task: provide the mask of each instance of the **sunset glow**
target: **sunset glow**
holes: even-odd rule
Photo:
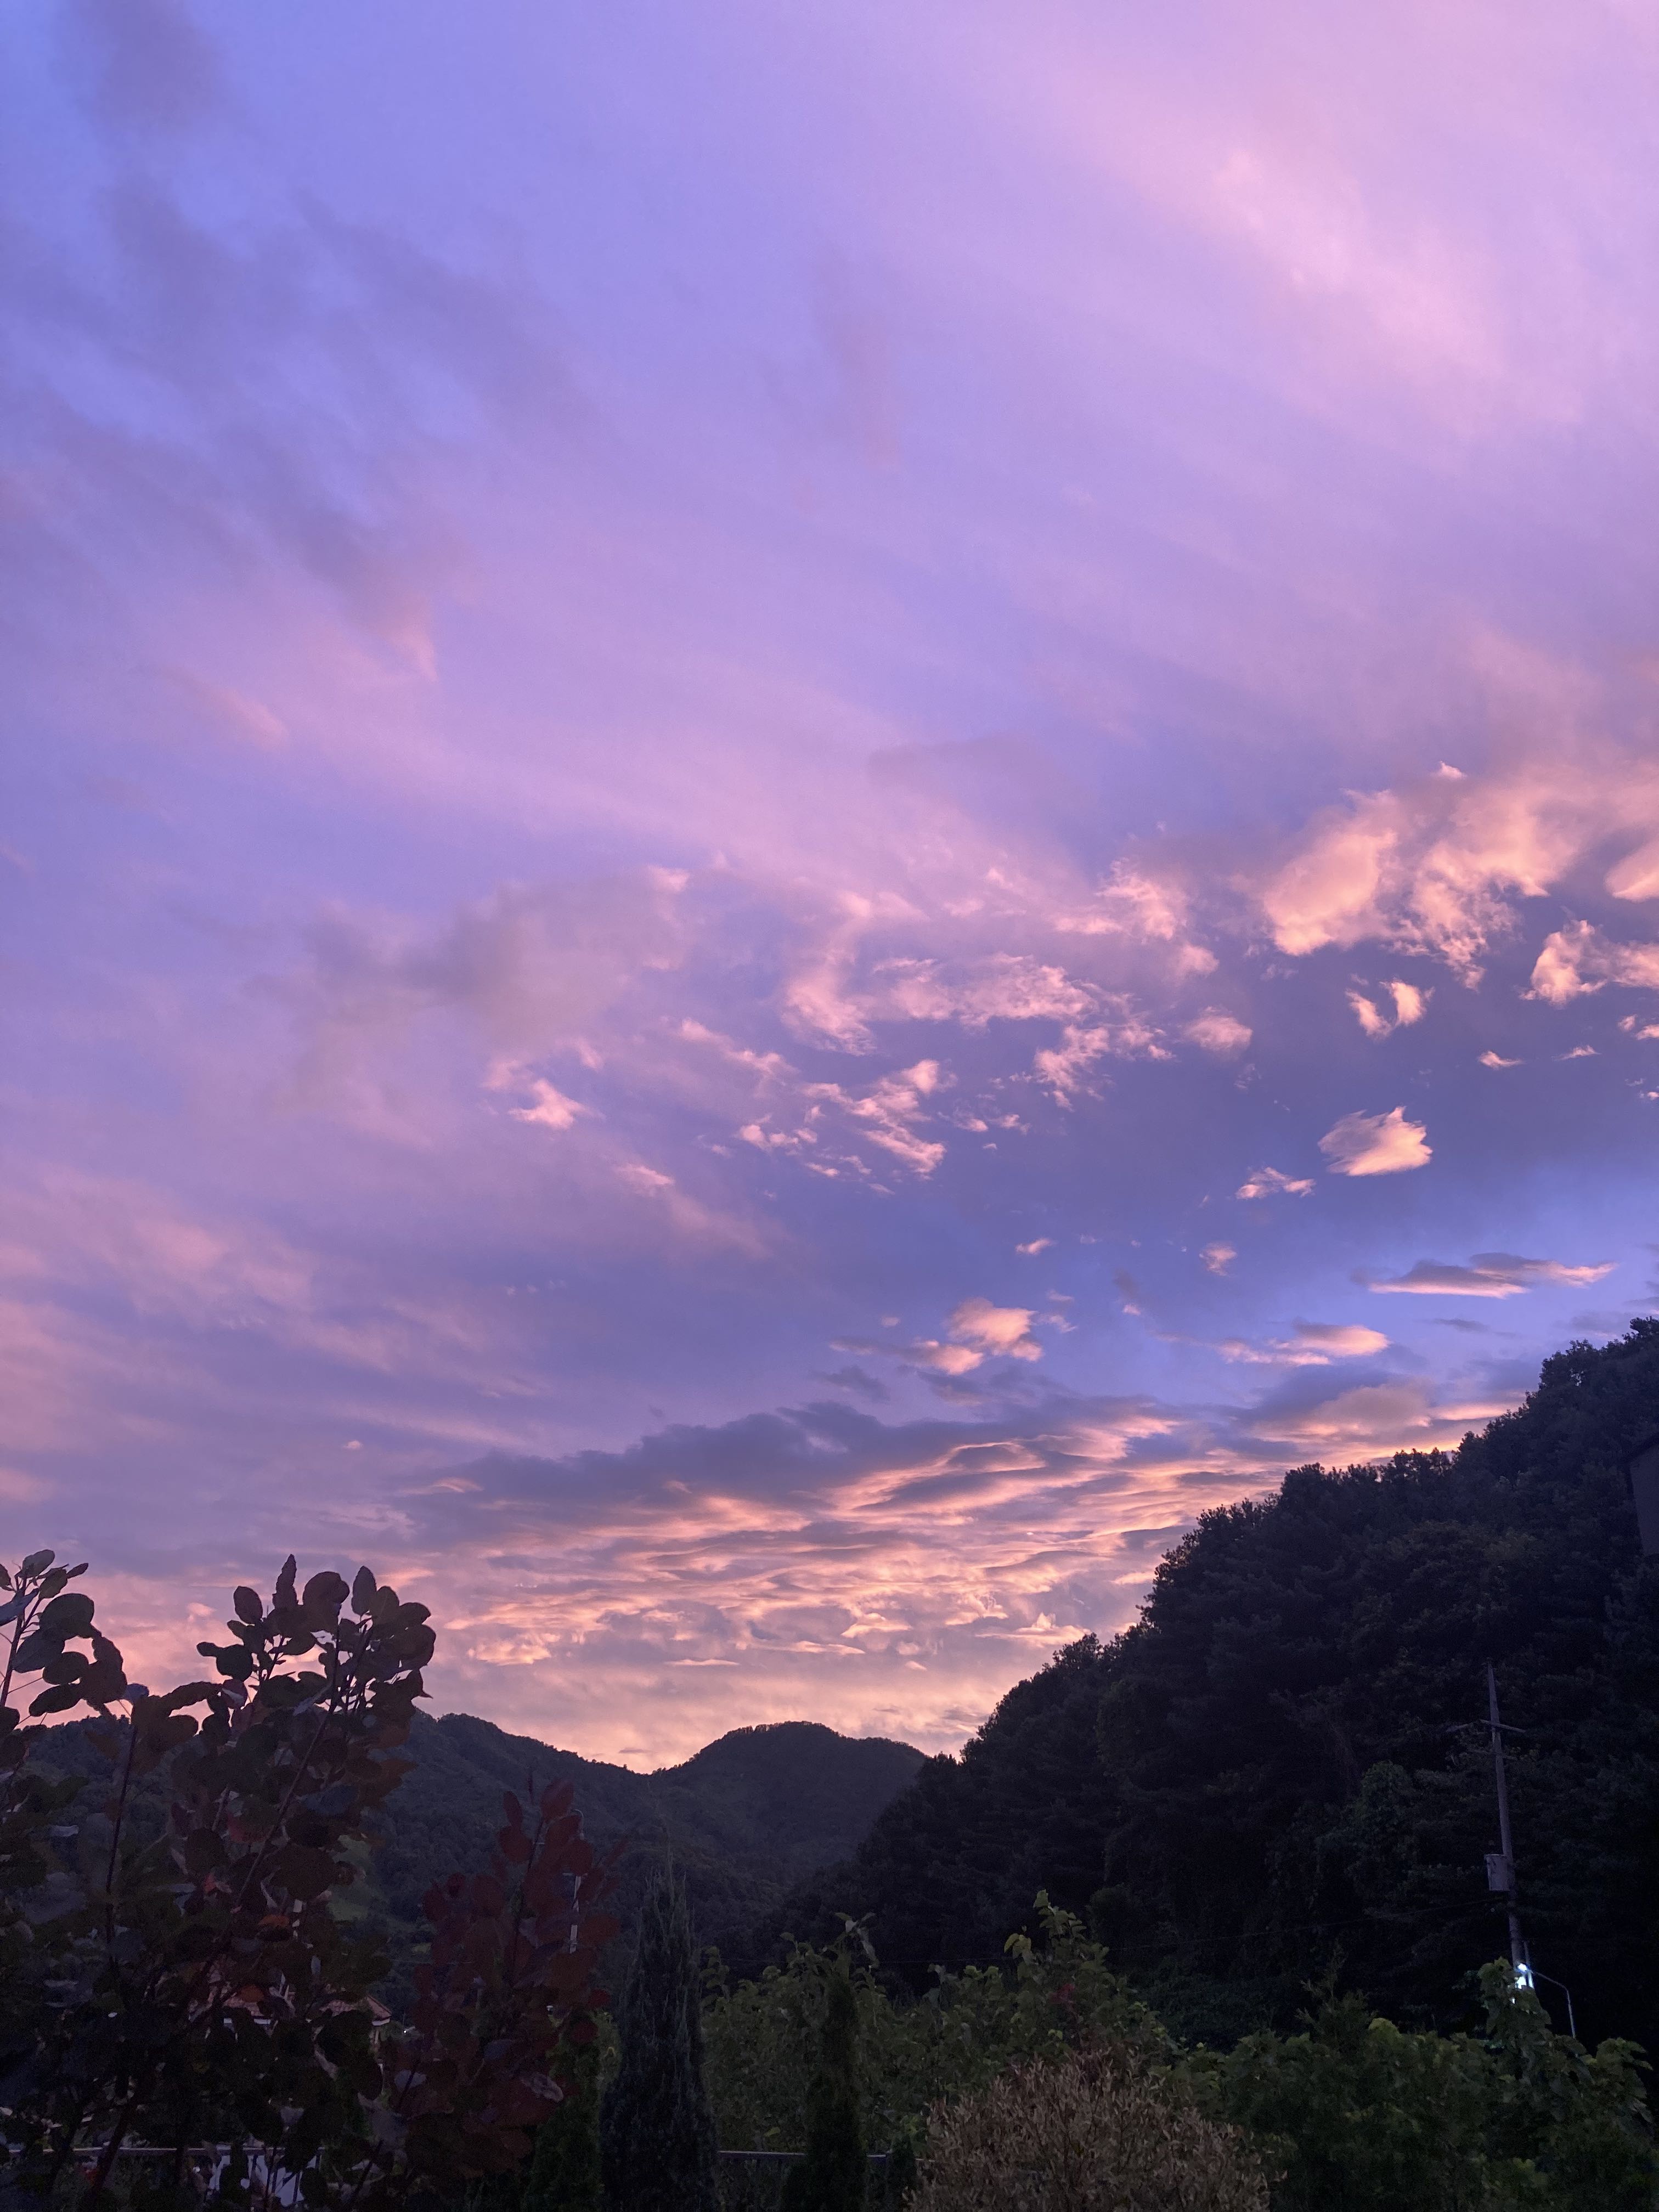
[[[234,1582],[362,1560],[436,1611],[434,1711],[471,1711],[588,1754],[650,1767],[740,1723],[794,1716],[951,1748],[1062,1641],[1128,1621],[1158,1558],[1205,1507],[1270,1486],[1287,1467],[1452,1442],[1524,1394],[1544,1352],[1653,1308],[1659,1096],[1659,567],[1652,132],[1659,19],[1622,5],[1048,4],[332,5],[58,0],[6,16],[5,754],[0,1501],[12,1542],[85,1558],[132,1670],[189,1670]]]

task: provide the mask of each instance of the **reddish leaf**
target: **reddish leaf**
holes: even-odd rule
[[[332,1571],[323,1571],[309,1579],[301,1595],[301,1607],[308,1627],[331,1626],[349,1593],[349,1587],[339,1575]]]
[[[68,1684],[44,1691],[33,1700],[28,1709],[33,1717],[67,1711],[82,1701],[82,1692],[78,1684]]]
[[[91,1632],[94,1608],[94,1601],[84,1593],[76,1592],[54,1597],[42,1610],[39,1618],[39,1626],[50,1636],[60,1641],[85,1637]]]
[[[336,1877],[335,1862],[331,1853],[291,1843],[276,1856],[267,1880],[280,1884],[291,1896],[303,1900],[316,1897],[332,1886]]]

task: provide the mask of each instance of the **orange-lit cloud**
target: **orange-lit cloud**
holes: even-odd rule
[[[88,1555],[145,1669],[179,1665],[228,1587],[302,1553],[364,1559],[434,1599],[443,1627],[437,1694],[586,1748],[665,1755],[738,1722],[795,1711],[949,1744],[1066,1634],[1116,1626],[1193,1513],[1300,1462],[1441,1442],[1528,1388],[1543,1352],[1623,1325],[1591,1286],[1648,1278],[1639,1207],[1659,1108],[1659,778],[1647,534],[1658,467],[1650,42],[1637,10],[1261,8],[669,9],[643,42],[611,10],[573,43],[552,13],[486,0],[398,42],[350,9],[276,15],[43,2],[15,13],[11,311],[0,378],[6,701],[28,741],[0,850],[8,1007],[0,1298],[8,1520]]]

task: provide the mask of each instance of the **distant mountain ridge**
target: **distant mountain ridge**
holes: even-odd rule
[[[568,1752],[462,1713],[434,1719],[417,1712],[406,1752],[415,1762],[379,1814],[379,1837],[361,1879],[336,1900],[344,1917],[383,1928],[394,1963],[386,1993],[395,2003],[408,1996],[408,1970],[427,1937],[421,1899],[433,1882],[485,1866],[503,1820],[502,1793],[568,1779],[588,1837],[603,1850],[623,1845],[611,1907],[622,1920],[623,1959],[650,1870],[667,1860],[685,1880],[699,1943],[720,1948],[742,1971],[752,1966],[749,1931],[773,1924],[790,1887],[853,1855],[881,1812],[921,1770],[925,1756],[913,1747],[883,1738],[850,1738],[816,1722],[787,1722],[737,1729],[679,1764],[647,1775]],[[81,1722],[50,1729],[33,1756],[40,1771],[102,1785],[107,1774]],[[167,1791],[163,1769],[140,1784],[131,1831],[146,1839],[161,1832]]]
[[[501,1820],[501,1792],[568,1778],[589,1837],[603,1848],[625,1842],[617,1905],[628,1925],[649,1869],[666,1857],[685,1877],[699,1942],[729,1948],[781,1903],[793,1884],[853,1854],[882,1811],[921,1771],[925,1755],[912,1747],[881,1737],[848,1738],[817,1722],[786,1722],[737,1729],[683,1762],[647,1774],[580,1757],[463,1713],[432,1719],[418,1715],[408,1748],[416,1764],[386,1803],[369,1882],[354,1897],[411,1936],[421,1923],[420,1899],[433,1881],[484,1862]]]

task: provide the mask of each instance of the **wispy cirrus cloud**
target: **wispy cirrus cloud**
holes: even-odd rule
[[[925,1060],[882,1078],[861,1095],[836,1082],[810,1085],[806,1095],[816,1102],[840,1109],[868,1140],[920,1176],[931,1176],[945,1156],[945,1140],[921,1133],[922,1127],[933,1117],[930,1100],[950,1081],[937,1060]]]
[[[1060,1635],[1115,1624],[1191,1512],[1303,1460],[1439,1441],[1522,1389],[1594,1272],[1477,1247],[1647,1262],[1628,1200],[1651,1162],[1659,791],[1644,635],[1659,576],[1640,526],[1658,486],[1649,58],[1630,12],[1320,13],[1296,0],[1122,21],[1041,7],[1016,26],[945,8],[669,11],[643,44],[609,15],[574,45],[545,13],[488,0],[401,43],[337,9],[299,37],[252,12],[47,0],[5,20],[15,193],[0,443],[9,501],[0,596],[8,700],[44,769],[7,787],[4,1315],[8,1503],[100,1563],[145,1638],[288,1549],[296,1526],[442,1598],[443,1695],[597,1751],[635,1745],[642,1711],[669,1754],[733,1722],[803,1710],[949,1744]],[[1389,1339],[1350,1318],[1356,1271],[1378,1286],[1506,1300],[1502,1333],[1396,1297]]]
[[[1601,1279],[1613,1270],[1613,1261],[1581,1266],[1498,1252],[1475,1255],[1467,1265],[1420,1260],[1397,1279],[1372,1280],[1369,1287],[1375,1291],[1506,1298],[1542,1285],[1584,1285]]]
[[[955,977],[937,961],[912,957],[885,962],[876,970],[880,1010],[890,1019],[959,1022],[970,1030],[983,1029],[990,1021],[1073,1021],[1091,1012],[1096,994],[1057,965],[1040,964],[1028,957],[1000,953]]]
[[[1265,1167],[1254,1171],[1238,1188],[1235,1194],[1242,1200],[1255,1200],[1277,1195],[1310,1195],[1316,1188],[1310,1178],[1297,1178],[1274,1167]]]
[[[528,1106],[509,1108],[511,1118],[561,1132],[573,1127],[579,1117],[593,1110],[560,1091],[555,1085],[543,1079],[532,1079],[528,1085],[532,1102]]]
[[[1059,1043],[1039,1050],[1033,1063],[1034,1073],[1058,1104],[1067,1107],[1079,1093],[1086,1091],[1100,1063],[1113,1058],[1170,1058],[1156,1029],[1125,1005],[1118,1020],[1087,1027],[1066,1024]]]
[[[1279,1366],[1326,1366],[1334,1360],[1376,1357],[1391,1348],[1389,1340],[1383,1333],[1360,1324],[1297,1322],[1291,1337],[1255,1345],[1240,1338],[1224,1340],[1219,1348],[1228,1359],[1249,1364]]]

